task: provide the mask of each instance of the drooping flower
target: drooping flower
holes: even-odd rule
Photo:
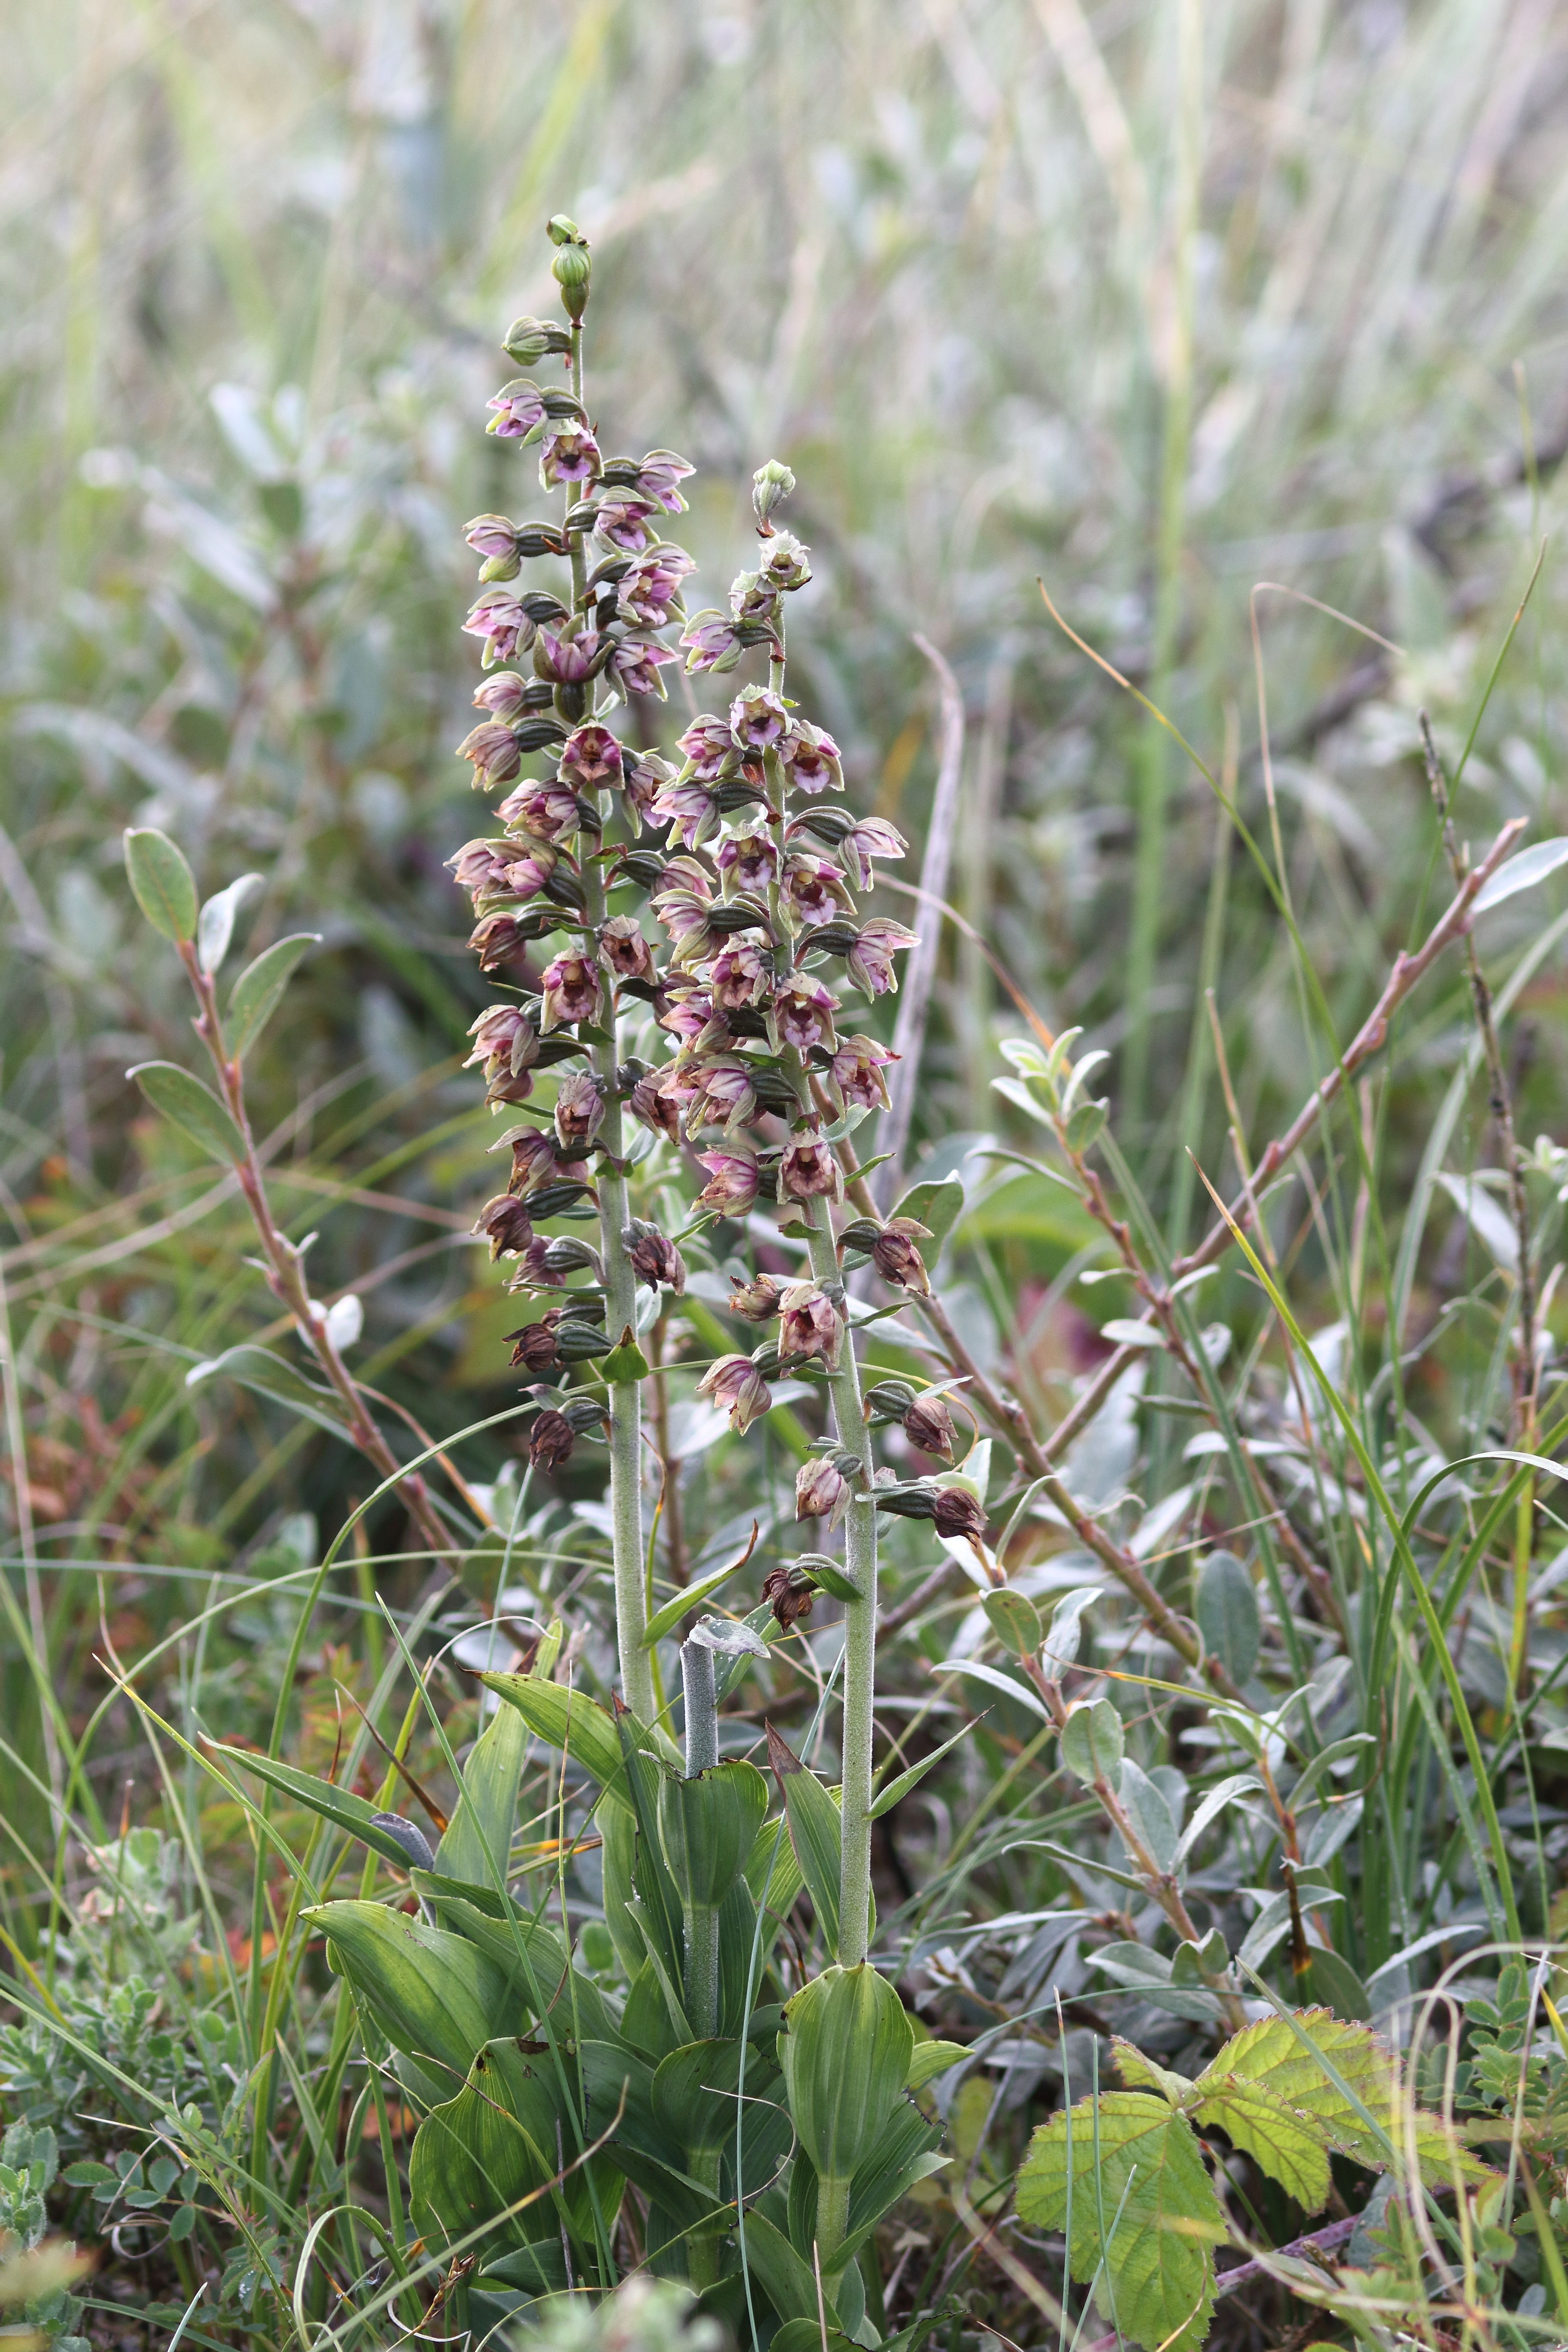
[[[738,1141],[698,1154],[700,1165],[710,1172],[710,1180],[698,1197],[696,1205],[728,1218],[741,1219],[749,1213],[758,1197],[760,1175],[756,1156],[750,1147]],[[748,1313],[748,1308],[739,1307],[736,1312]],[[771,1281],[771,1277],[762,1276],[759,1281]]]
[[[834,1055],[828,1076],[829,1086],[841,1105],[852,1105],[868,1109],[889,1108],[889,1091],[880,1071],[898,1058],[889,1049],[869,1037],[859,1034],[843,1042]]]
[[[627,695],[653,695],[663,700],[668,698],[661,670],[678,659],[676,653],[652,637],[628,633],[617,642],[610,658],[610,671],[616,683]]]
[[[691,722],[677,740],[676,747],[690,763],[697,779],[709,784],[733,772],[739,761],[727,722],[711,714],[702,714]]]
[[[660,542],[636,557],[616,587],[618,615],[637,626],[657,630],[680,613],[680,582],[697,569],[694,561],[684,550],[667,542]]]
[[[484,642],[484,665],[487,668],[499,662],[509,661],[535,643],[536,626],[513,591],[500,584],[486,587],[471,607],[463,625],[463,630]]]
[[[798,719],[793,723],[779,750],[792,789],[813,798],[829,788],[841,791],[844,786],[841,756],[836,741],[826,730]]]
[[[828,1533],[837,1527],[847,1513],[852,1491],[848,1481],[830,1459],[820,1457],[803,1463],[797,1471],[795,1484],[795,1521],[826,1517]]]
[[[603,468],[599,445],[588,426],[579,420],[569,418],[552,422],[542,441],[539,474],[541,488],[548,490],[562,484],[582,482],[596,478]]]
[[[614,787],[620,782],[624,755],[619,740],[608,728],[597,723],[589,723],[575,728],[559,750],[559,766],[562,781],[576,791],[604,785]]]
[[[728,1413],[733,1431],[742,1434],[752,1423],[771,1409],[772,1393],[765,1381],[745,1355],[729,1353],[717,1359],[699,1382],[697,1393],[710,1400],[719,1409]]]
[[[687,655],[686,669],[694,674],[708,672],[721,674],[735,667],[743,649],[736,626],[729,615],[710,609],[692,617],[679,643]]]
[[[483,1065],[486,1078],[515,1075],[530,1066],[538,1057],[538,1038],[532,1024],[522,1006],[507,1003],[489,1006],[476,1018],[468,1032],[475,1045],[463,1067]]]
[[[531,929],[515,911],[500,908],[482,917],[470,934],[467,944],[477,957],[482,971],[489,972],[499,971],[513,961],[530,944]]]
[[[881,818],[867,817],[860,820],[841,840],[837,849],[858,889],[867,892],[875,887],[876,874],[870,860],[875,857],[899,858],[906,855],[907,844],[895,828]]]
[[[732,1010],[756,1004],[768,996],[772,982],[772,956],[757,943],[742,938],[728,941],[713,960],[709,971],[712,1006],[721,1010]]]
[[[673,838],[684,847],[694,851],[716,826],[720,816],[713,799],[701,784],[693,780],[668,783],[658,792],[652,804],[651,814],[655,824],[668,824]]]
[[[504,1255],[516,1255],[528,1248],[534,1235],[525,1202],[504,1194],[485,1203],[472,1229],[473,1235],[487,1237],[489,1244],[491,1263]]]
[[[760,1323],[773,1319],[778,1315],[780,1299],[786,1286],[770,1274],[763,1271],[747,1282],[732,1276],[728,1312],[742,1318]]]
[[[719,844],[713,856],[720,872],[729,877],[737,891],[761,896],[779,878],[780,855],[775,844],[762,832],[725,836]]]
[[[641,1220],[627,1229],[622,1239],[627,1258],[637,1279],[656,1292],[661,1286],[668,1286],[678,1297],[684,1293],[688,1271],[679,1251],[658,1227]]]
[[[930,1284],[917,1242],[931,1237],[930,1230],[912,1218],[896,1216],[883,1226],[869,1253],[879,1275],[893,1286],[910,1289],[923,1296],[929,1295]]]
[[[549,1130],[527,1124],[508,1130],[490,1150],[510,1149],[511,1168],[507,1189],[510,1195],[525,1197],[554,1180],[557,1171],[557,1155],[554,1139]]]
[[[510,782],[518,775],[522,760],[517,737],[510,727],[493,719],[476,725],[457,747],[455,755],[470,761],[475,769],[474,783],[489,788]]]
[[[780,1198],[801,1201],[820,1197],[836,1202],[842,1199],[842,1173],[831,1148],[816,1133],[808,1131],[794,1134],[784,1153],[779,1173]]]
[[[601,929],[598,936],[602,955],[611,970],[623,979],[649,980],[654,974],[653,954],[634,916],[623,915],[609,919]]]
[[[635,488],[639,495],[651,500],[668,514],[686,511],[686,501],[678,488],[679,482],[690,477],[695,469],[690,464],[674,453],[664,449],[657,449],[645,454],[638,469]]]
[[[770,1606],[781,1632],[787,1632],[797,1622],[810,1618],[816,1595],[816,1588],[808,1573],[792,1562],[774,1567],[764,1579],[761,1591],[761,1601]]]
[[[617,489],[599,500],[595,520],[595,533],[603,542],[626,553],[639,554],[656,541],[658,529],[649,527],[651,519],[659,509],[658,501],[637,493]]]
[[[634,757],[623,766],[623,788],[626,803],[641,821],[647,818],[658,793],[676,773],[670,763],[655,754],[647,753]]]
[[[770,1037],[804,1054],[819,1045],[832,1052],[837,1043],[832,1017],[838,1008],[837,1002],[822,983],[798,977],[790,986],[778,990],[773,996],[767,1013]]]
[[[853,911],[853,902],[840,869],[828,860],[793,850],[784,857],[782,879],[785,900],[798,922],[811,927],[830,922],[839,911]]]
[[[534,1418],[530,1435],[530,1462],[535,1469],[550,1471],[563,1465],[574,1451],[576,1433],[563,1413],[554,1408],[546,1408]]]
[[[467,844],[446,863],[458,887],[468,893],[476,903],[486,895],[499,895],[507,888],[506,877],[510,860],[507,845],[478,838]]]
[[[516,671],[502,671],[481,681],[471,698],[475,705],[489,711],[495,719],[509,721],[520,716],[529,706],[529,683]]]
[[[679,1142],[680,1135],[679,1105],[663,1092],[663,1073],[649,1072],[636,1081],[628,1100],[628,1108],[640,1125],[672,1142]]]
[[[681,1088],[688,1096],[687,1130],[689,1134],[703,1126],[720,1127],[731,1134],[755,1114],[756,1099],[751,1070],[746,1063],[736,1058],[720,1057],[693,1064],[689,1072],[679,1074]]]
[[[953,1457],[955,1433],[952,1416],[945,1400],[936,1396],[923,1395],[915,1397],[903,1415],[901,1425],[907,1437],[921,1451],[951,1461]]]
[[[599,1024],[603,1007],[603,987],[597,965],[593,959],[579,953],[565,951],[554,957],[542,976],[542,1028],[546,1031],[578,1023]]]
[[[595,1072],[581,1069],[563,1076],[559,1084],[554,1113],[555,1131],[563,1150],[580,1150],[593,1141],[602,1125],[605,1110],[604,1087]]]
[[[819,1358],[831,1367],[837,1363],[843,1328],[838,1313],[823,1290],[813,1282],[804,1281],[791,1285],[780,1297],[780,1357],[802,1360]]]
[[[729,714],[732,740],[742,751],[760,752],[782,741],[789,723],[789,712],[782,698],[767,688],[751,684],[732,701]]]
[[[546,782],[524,782],[499,804],[497,814],[509,827],[520,829],[548,844],[570,835],[579,830],[583,817],[574,794],[564,785],[553,780]]]
[[[893,955],[916,944],[916,935],[891,919],[875,918],[861,928],[856,945],[846,961],[850,978],[868,997],[877,998],[898,988]]]
[[[466,526],[464,536],[467,546],[487,562],[509,560],[515,565],[518,551],[518,528],[508,518],[496,514],[483,514],[475,518]]]
[[[593,674],[600,647],[600,636],[595,630],[584,627],[574,631],[572,624],[545,627],[539,632],[534,649],[535,666],[541,676],[559,684],[582,684]]]
[[[499,438],[525,437],[545,420],[544,395],[538,385],[529,379],[521,377],[506,385],[486,404],[492,414],[486,431]]]
[[[967,1538],[973,1542],[983,1538],[985,1531],[985,1513],[976,1497],[965,1488],[954,1486],[938,1489],[932,1521],[939,1535],[952,1538]]]

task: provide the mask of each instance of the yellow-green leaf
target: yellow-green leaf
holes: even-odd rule
[[[1197,2139],[1185,2117],[1162,2097],[1124,2090],[1085,2100],[1037,2129],[1017,2179],[1016,2200],[1019,2216],[1032,2227],[1057,2231],[1068,2221],[1069,2160],[1073,2185],[1068,2259],[1072,2276],[1082,2284],[1092,2280],[1101,2262],[1100,2215],[1110,2239],[1104,2252],[1109,2278],[1096,2292],[1101,2310],[1114,2313],[1119,2330],[1153,2352],[1191,2352],[1207,2335],[1215,2300],[1213,2246],[1226,2240],[1226,2224]]]

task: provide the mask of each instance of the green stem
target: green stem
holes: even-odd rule
[[[847,1319],[837,1365],[830,1379],[839,1443],[863,1464],[846,1519],[846,1568],[858,1597],[847,1604],[843,1695],[841,1871],[838,1960],[847,1968],[865,1961],[869,1941],[872,1765],[878,1580],[878,1545],[869,1447],[852,1339]],[[814,1211],[809,1240],[812,1271],[818,1285],[838,1294],[843,1311],[841,1281],[833,1238],[825,1217]]]
[[[847,2178],[824,2174],[818,2180],[816,2243],[823,2272],[827,2273],[847,2233],[851,2180]]]
[[[687,1905],[684,1913],[685,1947],[684,1986],[687,2011],[693,2031],[699,2041],[717,2036],[720,2012],[720,1943],[718,1909],[709,1905]]]

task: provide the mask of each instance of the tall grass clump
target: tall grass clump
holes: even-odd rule
[[[29,20],[9,93],[6,798],[0,1258],[0,2326],[47,2346],[459,2343],[711,2347],[1477,2344],[1568,2341],[1562,1450],[1562,698],[1555,670],[1562,17],[1553,7],[1097,12],[1045,1],[668,12],[584,8]]]

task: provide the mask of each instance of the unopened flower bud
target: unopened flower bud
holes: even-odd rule
[[[541,1287],[559,1288],[570,1272],[590,1268],[597,1276],[601,1270],[595,1251],[583,1243],[567,1236],[548,1237],[536,1235],[520,1255],[518,1269],[508,1287],[512,1291]]]
[[[685,1292],[687,1268],[679,1249],[657,1226],[640,1220],[628,1226],[623,1234],[623,1246],[637,1279],[656,1291],[662,1286],[669,1287],[678,1297]]]
[[[526,1203],[504,1194],[486,1203],[473,1227],[472,1234],[489,1239],[491,1263],[504,1255],[516,1255],[527,1250],[534,1236]]]
[[[771,516],[778,506],[794,494],[796,485],[793,471],[781,461],[772,458],[755,471],[752,479],[752,502],[760,530],[764,535],[772,535]]]
[[[938,1488],[932,1517],[938,1534],[946,1538],[977,1540],[984,1538],[986,1524],[984,1508],[973,1495],[961,1486]]]
[[[581,320],[588,300],[592,267],[591,257],[584,241],[567,242],[557,239],[560,247],[552,263],[552,273],[559,288],[563,309],[574,323]],[[574,241],[581,234],[574,230],[572,234]],[[551,233],[554,239],[555,234],[553,225]]]
[[[819,1458],[803,1463],[797,1471],[795,1484],[795,1520],[826,1517],[829,1532],[840,1523],[848,1507],[852,1491],[848,1481],[830,1460]]]
[[[955,1432],[952,1413],[943,1399],[936,1396],[918,1396],[912,1400],[901,1416],[901,1425],[906,1435],[919,1450],[951,1462],[953,1457]]]
[[[778,1314],[780,1299],[786,1286],[771,1275],[763,1271],[746,1282],[734,1277],[727,1311],[745,1320],[762,1323],[772,1319]]]
[[[599,1078],[592,1071],[576,1071],[560,1080],[554,1113],[555,1130],[563,1149],[569,1153],[581,1150],[595,1139],[606,1112],[604,1090]]]
[[[810,1617],[816,1594],[816,1587],[807,1572],[792,1565],[777,1566],[768,1573],[761,1589],[761,1600],[769,1605],[781,1630],[787,1631],[795,1623]]]
[[[732,1430],[742,1434],[752,1423],[770,1409],[773,1399],[765,1380],[746,1356],[730,1353],[716,1360],[698,1384],[698,1394],[706,1397],[729,1416]]]
[[[474,727],[457,748],[456,756],[469,761],[475,769],[474,782],[479,787],[492,787],[510,782],[521,771],[521,753],[517,736],[511,726],[491,719]]]
[[[922,1296],[929,1296],[930,1286],[923,1262],[915,1242],[920,1238],[931,1238],[930,1230],[912,1218],[894,1218],[882,1227],[871,1244],[870,1255],[878,1272],[893,1286],[910,1289]]]
[[[546,355],[568,353],[570,350],[570,334],[559,326],[539,320],[530,316],[523,316],[513,321],[509,329],[502,346],[516,364],[525,368],[534,365]]]

